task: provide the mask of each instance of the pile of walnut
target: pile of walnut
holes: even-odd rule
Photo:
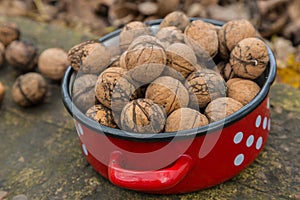
[[[22,39],[20,39],[21,32],[15,23],[7,22],[0,22],[0,67],[6,62],[8,66],[17,71],[19,75],[16,79],[11,90],[13,100],[18,104],[25,107],[38,104],[42,102],[47,92],[47,82],[45,78],[47,78],[53,81],[58,81],[62,79],[66,70],[69,65],[67,58],[67,52],[60,48],[52,48],[46,49],[39,54],[38,49],[35,44]],[[5,84],[0,82],[0,102],[2,101],[5,95]],[[37,67],[38,71],[34,71]]]
[[[97,41],[89,41],[77,45],[69,50],[68,58],[77,75],[73,85],[72,98],[77,107],[89,117],[103,125],[138,133],[150,133],[171,132],[199,127],[222,119],[227,116],[232,114],[250,102],[260,92],[260,86],[255,82],[265,70],[269,60],[267,48],[264,42],[257,37],[257,33],[251,23],[245,20],[237,20],[228,22],[220,28],[200,20],[195,20],[191,22],[185,14],[177,11],[166,16],[161,23],[157,31],[150,29],[146,24],[137,21],[127,24],[121,31],[119,37],[119,44],[107,46]]]

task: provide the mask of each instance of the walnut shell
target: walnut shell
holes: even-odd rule
[[[165,48],[166,48],[170,45],[174,43],[183,43],[184,41],[184,35],[180,29],[174,26],[167,26],[169,27],[164,27],[158,30],[158,31],[156,34],[156,38],[160,40],[164,47]]]
[[[84,42],[74,46],[68,51],[68,61],[69,61],[71,66],[75,71],[79,71],[79,69],[83,63],[90,54],[92,52],[99,47],[100,51],[101,50],[104,48],[102,44],[97,40],[90,40],[85,42]],[[104,55],[106,55],[105,53]]]
[[[160,28],[171,26],[174,26],[178,28],[183,31],[187,25],[188,25],[190,21],[189,19],[183,12],[179,11],[174,11],[165,16],[160,25]]]
[[[235,75],[231,65],[230,63],[227,63],[223,61],[221,61],[221,62],[217,64],[217,68],[221,75],[224,79],[226,81],[230,79],[234,78]]]
[[[189,102],[189,93],[181,82],[171,77],[165,76],[163,76],[156,79],[148,86],[146,91],[145,98],[147,98],[153,100],[153,102],[163,106],[167,114],[168,114],[177,109],[183,107],[187,107],[187,106]]]
[[[244,79],[242,80],[241,80],[233,82],[229,85],[228,86],[227,96],[232,98],[238,101],[244,105],[248,104],[259,92],[260,91],[260,87],[253,81]]]
[[[0,104],[4,98],[5,94],[5,87],[0,81]]]
[[[119,36],[119,43],[120,47],[122,50],[126,50],[133,40],[139,36],[143,35],[147,35],[150,34],[149,27],[148,29],[147,25],[142,22],[137,21],[133,21],[125,25],[122,29]]]
[[[90,74],[83,74],[75,79],[73,84],[72,93],[72,100],[77,107],[83,112],[86,112],[87,109],[94,105],[95,105],[96,100],[95,95],[95,85],[98,77],[96,75]]]
[[[167,57],[164,50],[163,49],[159,47],[154,45],[153,47],[146,47],[135,49],[128,51],[124,52],[120,59],[121,59],[121,66],[127,69],[128,71],[128,76],[129,76],[135,81],[139,83],[145,84],[148,83],[152,81],[159,76],[163,72],[165,65],[167,61]]]
[[[165,123],[166,117],[164,110],[157,104],[155,104],[152,100],[148,99],[137,99],[128,103],[123,109],[121,113],[121,128],[127,131],[130,131],[140,133],[158,133],[162,131],[164,127]]]
[[[117,128],[117,124],[115,122],[113,117],[112,112],[109,108],[106,107],[101,104],[97,104],[89,108],[86,112],[86,116],[92,119],[105,126],[107,126],[113,128]]]
[[[249,79],[254,79],[258,77],[263,73],[267,66],[269,59],[267,47],[263,41],[257,38],[247,38],[242,40],[235,46],[230,55],[230,63],[236,76]]]
[[[220,55],[223,59],[228,59],[231,51],[237,44],[237,43],[246,38],[253,37],[257,36],[256,35],[256,31],[253,25],[248,21],[244,19],[241,19],[237,20],[232,20],[224,24],[218,32],[219,45],[219,49]]]
[[[38,67],[40,71],[44,76],[53,80],[61,80],[63,77],[66,70],[68,66],[67,54],[64,49],[58,48],[50,48],[45,50],[40,54],[40,55],[38,59]]]
[[[0,42],[4,44],[4,46],[8,46],[12,41],[17,40],[19,39],[20,35],[20,31],[17,25],[17,24],[10,22],[1,22],[0,25]]]
[[[129,46],[127,50],[132,50],[142,48],[148,47],[152,47],[156,46],[161,48],[165,48],[164,47],[160,40],[157,38],[153,36],[149,35],[141,35],[132,41],[132,42]]]
[[[44,78],[39,74],[34,72],[30,72],[20,76],[16,79],[12,87],[12,97],[15,102],[21,106],[27,107],[28,106],[32,106],[42,102],[46,94],[47,90],[47,84]]]
[[[197,65],[197,59],[195,55],[193,50],[188,46],[184,44],[180,43],[175,43],[166,48],[167,61],[167,65],[174,69],[182,74],[183,77],[187,77],[190,73],[196,70]]]
[[[185,29],[184,33],[186,37],[185,38],[185,43],[192,47],[195,52],[197,56],[206,58],[207,57],[213,57],[217,54],[218,50],[218,36],[216,30],[211,26],[212,25],[201,20],[196,20],[192,22],[185,28]]]
[[[206,125],[208,124],[208,120],[206,116],[200,113],[200,112],[190,108],[179,108],[171,113],[168,117],[166,121],[165,130],[165,132],[172,132],[190,129],[195,128]]]
[[[209,69],[201,69],[191,73],[187,78],[188,86],[188,91],[197,98],[197,101],[200,108],[204,108],[209,102],[219,97],[225,97],[226,95],[226,84],[224,80],[219,73]]]
[[[38,50],[34,44],[30,42],[26,41],[19,41],[15,40],[8,45],[5,52],[5,58],[8,64],[16,69],[21,71],[22,72],[27,72],[33,70],[37,63],[38,54]]]
[[[208,104],[205,110],[205,114],[208,118],[210,122],[214,122],[222,119],[234,113],[244,106],[238,101],[232,98],[228,97],[221,97],[216,99],[215,99]]]

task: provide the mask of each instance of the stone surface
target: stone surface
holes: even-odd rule
[[[47,199],[94,199],[113,200],[118,199],[145,200],[163,199],[161,200],[225,199],[299,199],[300,193],[300,160],[299,153],[300,137],[299,133],[300,107],[299,103],[300,91],[283,84],[274,84],[271,90],[271,114],[272,118],[270,135],[265,148],[257,159],[246,169],[232,179],[212,188],[196,192],[177,195],[154,195],[122,189],[115,186],[95,172],[85,159],[82,153],[72,118],[64,108],[60,95],[60,84],[50,82],[50,91],[44,103],[33,108],[21,108],[12,102],[10,91],[13,82],[17,75],[15,71],[7,66],[0,69],[0,80],[7,85],[7,93],[0,107],[0,191],[9,193],[2,198],[7,200],[23,193],[29,199],[36,199],[40,200]],[[41,49],[48,47],[58,46],[69,47],[87,39],[86,37],[65,29],[35,23],[22,19],[15,19],[21,25],[22,37],[36,41]]]

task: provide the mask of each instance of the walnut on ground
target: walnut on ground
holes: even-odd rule
[[[11,42],[19,39],[20,35],[20,31],[17,25],[18,24],[16,24],[12,22],[0,22],[0,42],[4,44],[4,46],[8,46]]]
[[[5,87],[1,81],[0,84],[0,104],[4,98],[5,94]]]

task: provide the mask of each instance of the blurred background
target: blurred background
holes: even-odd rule
[[[276,81],[286,83],[296,88],[300,87],[300,0],[166,0],[63,0],[0,0],[0,15],[5,16],[25,17],[39,22],[53,24],[66,27],[99,37],[104,35],[121,27],[128,22],[137,20],[142,21],[148,21],[162,18],[172,11],[179,10],[184,12],[190,17],[194,17],[209,18],[224,21],[243,18],[250,20],[260,33],[267,41],[274,51],[276,56],[278,68],[278,72]]]

